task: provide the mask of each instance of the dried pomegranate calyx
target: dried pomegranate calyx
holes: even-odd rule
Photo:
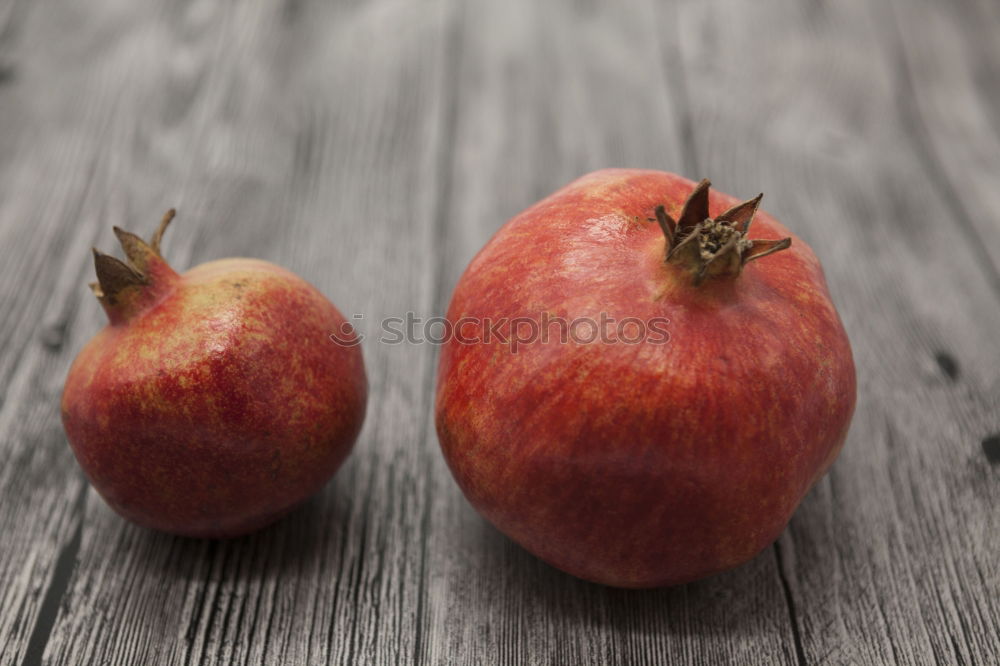
[[[177,212],[171,208],[163,217],[157,230],[149,243],[138,236],[115,226],[114,232],[126,256],[126,262],[93,248],[95,267],[98,281],[89,285],[114,323],[126,320],[167,289],[177,276],[160,254],[160,245],[164,232]]]
[[[170,208],[163,216],[160,223],[149,244],[151,248],[156,254],[158,256],[162,256],[160,249],[162,238],[166,229],[169,225],[176,215],[176,208]]]
[[[695,285],[700,284],[705,278],[718,276],[735,277],[740,274],[744,265],[750,261],[787,248],[791,245],[791,238],[775,240],[751,240],[746,236],[763,194],[736,205],[713,219],[708,214],[710,180],[703,179],[690,194],[683,207],[678,220],[674,221],[667,213],[663,204],[655,208],[656,219],[666,239],[665,263],[680,265],[693,273]]]

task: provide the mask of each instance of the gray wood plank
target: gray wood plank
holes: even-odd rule
[[[783,3],[691,3],[682,6],[678,20],[699,162],[720,186],[735,191],[764,190],[764,205],[809,241],[826,265],[831,288],[853,342],[859,374],[859,403],[850,438],[839,461],[794,517],[780,544],[807,663],[991,663],[996,661],[998,532],[994,509],[1000,490],[979,441],[997,428],[995,371],[1000,365],[999,317],[990,273],[922,161],[913,128],[902,116],[898,63],[884,43],[893,27],[866,2],[812,4],[791,9]],[[924,71],[918,85],[928,88],[944,72]]]
[[[895,70],[898,112],[918,158],[946,205],[949,217],[957,223],[958,230],[973,247],[976,260],[991,277],[996,293],[1000,296],[1000,190],[996,185],[1000,180],[1000,56],[1000,12],[996,3],[969,0],[953,8],[931,2],[885,3],[878,18],[885,28],[882,44]]]
[[[684,160],[676,94],[666,85],[672,73],[657,32],[653,3],[631,2],[614,6],[565,2],[476,3],[465,3],[458,78],[456,155],[452,170],[452,194],[444,228],[444,272],[439,309],[445,309],[451,288],[474,253],[507,218],[584,172],[607,166],[640,166],[682,171]],[[575,580],[538,561],[493,529],[466,503],[439,455],[435,457],[428,563],[426,661],[435,664],[611,664],[670,663],[795,663],[794,638],[773,550],[769,550],[743,568],[706,581],[670,590],[628,593]]]
[[[114,99],[103,94],[107,66],[74,57],[102,39],[85,14],[68,9],[60,18],[76,25],[80,31],[61,34],[66,24],[44,25],[32,4],[6,3],[0,40],[0,61],[8,73],[0,83],[0,245],[3,249],[0,277],[0,492],[0,529],[4,535],[0,545],[0,663],[40,658],[75,558],[85,483],[66,446],[59,422],[58,403],[62,380],[72,356],[85,339],[68,325],[76,319],[91,324],[99,322],[98,313],[78,310],[85,288],[89,259],[80,249],[91,245],[115,199],[106,194],[123,175],[114,164],[115,134],[107,129],[115,114]],[[41,49],[40,44],[56,44],[55,48]]]
[[[26,183],[46,172],[65,177],[88,173],[101,158],[91,196],[86,237],[60,243],[41,238],[32,259],[56,245],[74,268],[52,303],[68,312],[62,325],[67,337],[57,369],[22,359],[24,383],[45,381],[46,394],[11,385],[20,400],[9,403],[12,422],[31,408],[44,413],[23,427],[43,443],[50,465],[22,482],[48,504],[45,525],[26,513],[32,496],[11,481],[4,488],[20,511],[4,511],[3,519],[27,554],[4,559],[4,581],[20,582],[25,591],[4,589],[31,612],[2,616],[29,634],[61,544],[78,562],[59,610],[44,657],[50,663],[303,662],[407,661],[414,653],[416,592],[420,558],[421,440],[429,410],[430,355],[404,347],[366,347],[373,402],[364,434],[351,461],[319,498],[278,526],[250,539],[214,544],[174,539],[131,527],[116,517],[91,493],[80,531],[72,529],[81,481],[57,424],[59,386],[72,353],[99,325],[101,314],[84,289],[92,239],[110,249],[112,223],[148,231],[167,204],[177,204],[182,212],[165,245],[177,267],[227,255],[259,256],[291,267],[325,291],[346,313],[363,312],[370,318],[429,307],[437,134],[439,129],[440,50],[434,37],[448,20],[449,4],[426,6],[196,3],[157,9],[155,4],[88,6],[90,21],[60,2],[37,6],[25,31],[24,44],[51,45],[68,21],[79,20],[90,39],[71,48],[26,49],[25,58],[49,58],[52,71],[81,61],[81,85],[48,103],[62,114],[74,106],[95,105],[94,122],[67,125],[83,144],[72,155],[44,154],[22,177]],[[11,659],[41,657],[20,637],[5,644]],[[7,453],[31,454],[29,435],[14,430]],[[79,227],[65,214],[53,223],[54,232],[70,235]],[[24,233],[24,222],[8,210],[5,233]],[[58,205],[79,208],[81,199],[62,195]],[[59,119],[46,117],[39,126],[49,132]]]

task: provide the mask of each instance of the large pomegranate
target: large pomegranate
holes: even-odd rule
[[[442,449],[455,478],[471,503],[502,531],[547,562],[580,578],[621,587],[653,587],[693,580],[746,562],[778,536],[804,495],[831,464],[843,444],[855,404],[855,372],[850,348],[814,253],[768,214],[757,211],[760,197],[743,202],[672,174],[645,170],[603,170],[583,177],[511,219],[472,261],[456,287],[448,313],[455,335],[442,347],[436,401],[436,423]]]
[[[151,242],[115,228],[128,262],[94,251],[98,282],[91,285],[111,321],[81,351],[69,371],[62,400],[63,423],[73,451],[95,488],[117,512],[136,523],[176,534],[206,537],[228,537],[248,532],[269,523],[320,489],[346,458],[361,427],[365,413],[367,386],[360,346],[337,344],[331,336],[350,342],[346,320],[322,294],[299,277],[273,264],[254,259],[227,259],[205,263],[179,276],[160,255],[160,239],[173,214],[170,210]]]

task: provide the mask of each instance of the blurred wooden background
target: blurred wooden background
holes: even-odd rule
[[[1000,67],[1000,5],[993,0],[621,1],[192,0],[0,0],[0,664],[305,664],[1000,663]],[[764,206],[810,243],[821,258],[854,347],[859,373],[859,404],[847,446],[832,471],[809,495],[776,545],[738,570],[687,586],[650,592],[623,592],[577,581],[535,560],[490,527],[465,503],[439,455],[431,417],[434,347],[365,344],[372,394],[365,430],[350,461],[319,497],[263,533],[231,542],[186,541],[131,527],[111,512],[87,485],[67,446],[57,412],[63,378],[76,351],[102,324],[103,314],[85,286],[92,276],[90,245],[113,249],[112,224],[149,234],[167,206],[181,210],[164,251],[178,269],[227,255],[257,256],[282,264],[317,284],[346,314],[365,313],[364,329],[386,316],[439,314],[471,255],[505,219],[580,174],[604,166],[639,166],[678,171],[741,197],[765,191]]]

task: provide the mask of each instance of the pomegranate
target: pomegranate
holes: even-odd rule
[[[447,316],[455,332],[442,348],[437,380],[436,425],[445,459],[465,496],[496,527],[542,559],[575,576],[608,585],[637,588],[680,584],[747,562],[776,538],[809,488],[825,473],[843,445],[855,404],[855,372],[850,347],[814,253],[772,217],[757,210],[761,197],[742,202],[670,173],[612,169],[586,175],[511,219],[474,258],[456,286]]]
[[[175,211],[168,212],[150,243],[116,227],[115,232],[127,256],[127,263],[94,250],[98,281],[91,286],[111,321],[80,352],[69,371],[62,399],[62,420],[72,449],[94,487],[114,510],[135,523],[175,534],[202,537],[232,537],[265,526],[319,490],[345,460],[362,425],[366,407],[367,385],[360,346],[336,344],[330,334],[350,342],[353,332],[341,314],[319,291],[291,272],[264,261],[240,258],[212,261],[178,275],[160,255],[160,240]]]

